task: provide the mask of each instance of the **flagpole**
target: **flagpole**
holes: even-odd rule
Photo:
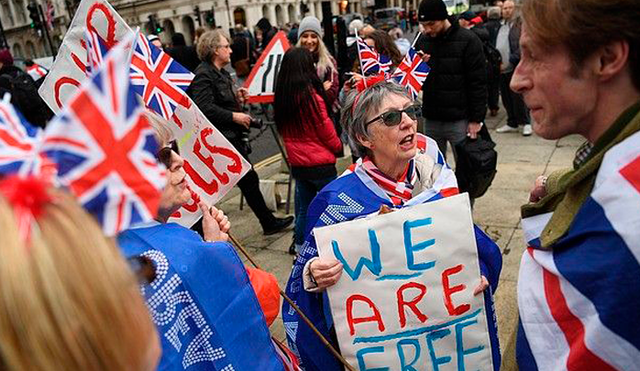
[[[319,331],[306,315],[302,311],[286,294],[283,290],[278,287],[279,289],[280,296],[283,297],[300,316],[303,320],[319,338],[321,341],[336,358],[350,371],[356,371],[331,344]],[[252,258],[239,241],[229,232],[228,236],[233,243],[251,263],[256,269],[261,269],[259,265]]]
[[[419,30],[415,37],[411,45],[412,48],[414,48],[416,43],[419,38],[421,34],[421,33]]]
[[[364,82],[365,88],[367,88],[367,83],[366,78],[363,67],[360,52],[360,47],[358,42],[359,40],[358,30],[356,28],[355,32],[356,38],[356,43],[358,58]]]

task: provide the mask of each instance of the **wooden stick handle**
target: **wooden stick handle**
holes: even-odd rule
[[[312,330],[317,335],[321,341],[336,358],[350,371],[356,371],[331,344],[322,334],[296,304],[286,294],[283,290],[279,288],[280,296],[284,298],[294,310]],[[229,237],[232,242],[251,263],[256,269],[261,269],[259,265],[253,259],[236,238],[229,232]]]

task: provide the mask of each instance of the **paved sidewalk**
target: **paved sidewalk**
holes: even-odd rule
[[[496,118],[488,117],[486,123],[497,146],[498,158],[498,173],[489,191],[481,198],[476,201],[473,214],[475,223],[482,227],[499,245],[503,254],[503,266],[499,287],[495,297],[496,312],[498,317],[500,341],[503,354],[513,347],[514,333],[517,322],[517,304],[516,291],[519,263],[525,247],[520,221],[520,206],[528,200],[528,193],[537,176],[570,166],[575,152],[583,140],[577,136],[551,141],[545,140],[536,136],[524,137],[518,133],[495,134],[495,129],[506,122],[505,111],[501,110]],[[232,222],[232,232],[249,251],[262,268],[276,276],[282,288],[284,288],[291,269],[292,257],[286,253],[292,240],[292,230],[271,236],[264,236],[257,220],[246,204],[243,210],[239,210],[239,196],[228,197],[218,206],[224,210]],[[277,339],[285,339],[282,321],[278,319],[270,328]],[[281,167],[278,162],[260,171],[261,175],[276,172]],[[350,159],[344,158],[339,161],[339,172],[347,166]],[[287,188],[282,186],[278,188],[285,197]],[[281,173],[272,178],[284,177]],[[507,363],[503,369],[511,369]],[[284,212],[284,206],[279,211]]]

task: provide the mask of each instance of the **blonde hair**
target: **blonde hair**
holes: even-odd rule
[[[170,124],[167,120],[160,116],[156,113],[150,110],[145,110],[145,116],[150,125],[154,131],[155,138],[158,142],[159,145],[165,145],[175,138],[170,128]]]
[[[4,197],[0,195],[0,306],[0,369],[19,370],[136,370],[151,369],[155,364],[149,365],[150,343],[157,334],[133,275],[115,244],[104,236],[98,225],[69,195],[57,190],[48,190],[54,201],[45,205],[42,214],[35,223],[28,244],[20,235],[14,209]]]
[[[333,62],[332,58],[321,37],[318,35],[318,49],[317,47],[318,59],[316,66],[318,71],[324,74],[328,68],[332,70],[331,73],[335,70],[335,66]],[[300,38],[297,43],[295,47],[303,47]],[[323,80],[324,76],[318,76]]]

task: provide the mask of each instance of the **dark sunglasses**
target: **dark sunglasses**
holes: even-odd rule
[[[172,158],[172,151],[179,155],[179,150],[178,145],[176,140],[172,140],[167,146],[162,148],[158,151],[156,156],[158,161],[167,167],[167,168],[171,168]]]
[[[366,123],[365,122],[365,127],[378,120],[382,119],[383,124],[389,127],[395,126],[401,123],[402,119],[402,114],[405,113],[411,118],[409,119],[416,120],[421,110],[421,105],[417,104],[412,104],[412,105],[402,110],[390,110],[379,115]]]

